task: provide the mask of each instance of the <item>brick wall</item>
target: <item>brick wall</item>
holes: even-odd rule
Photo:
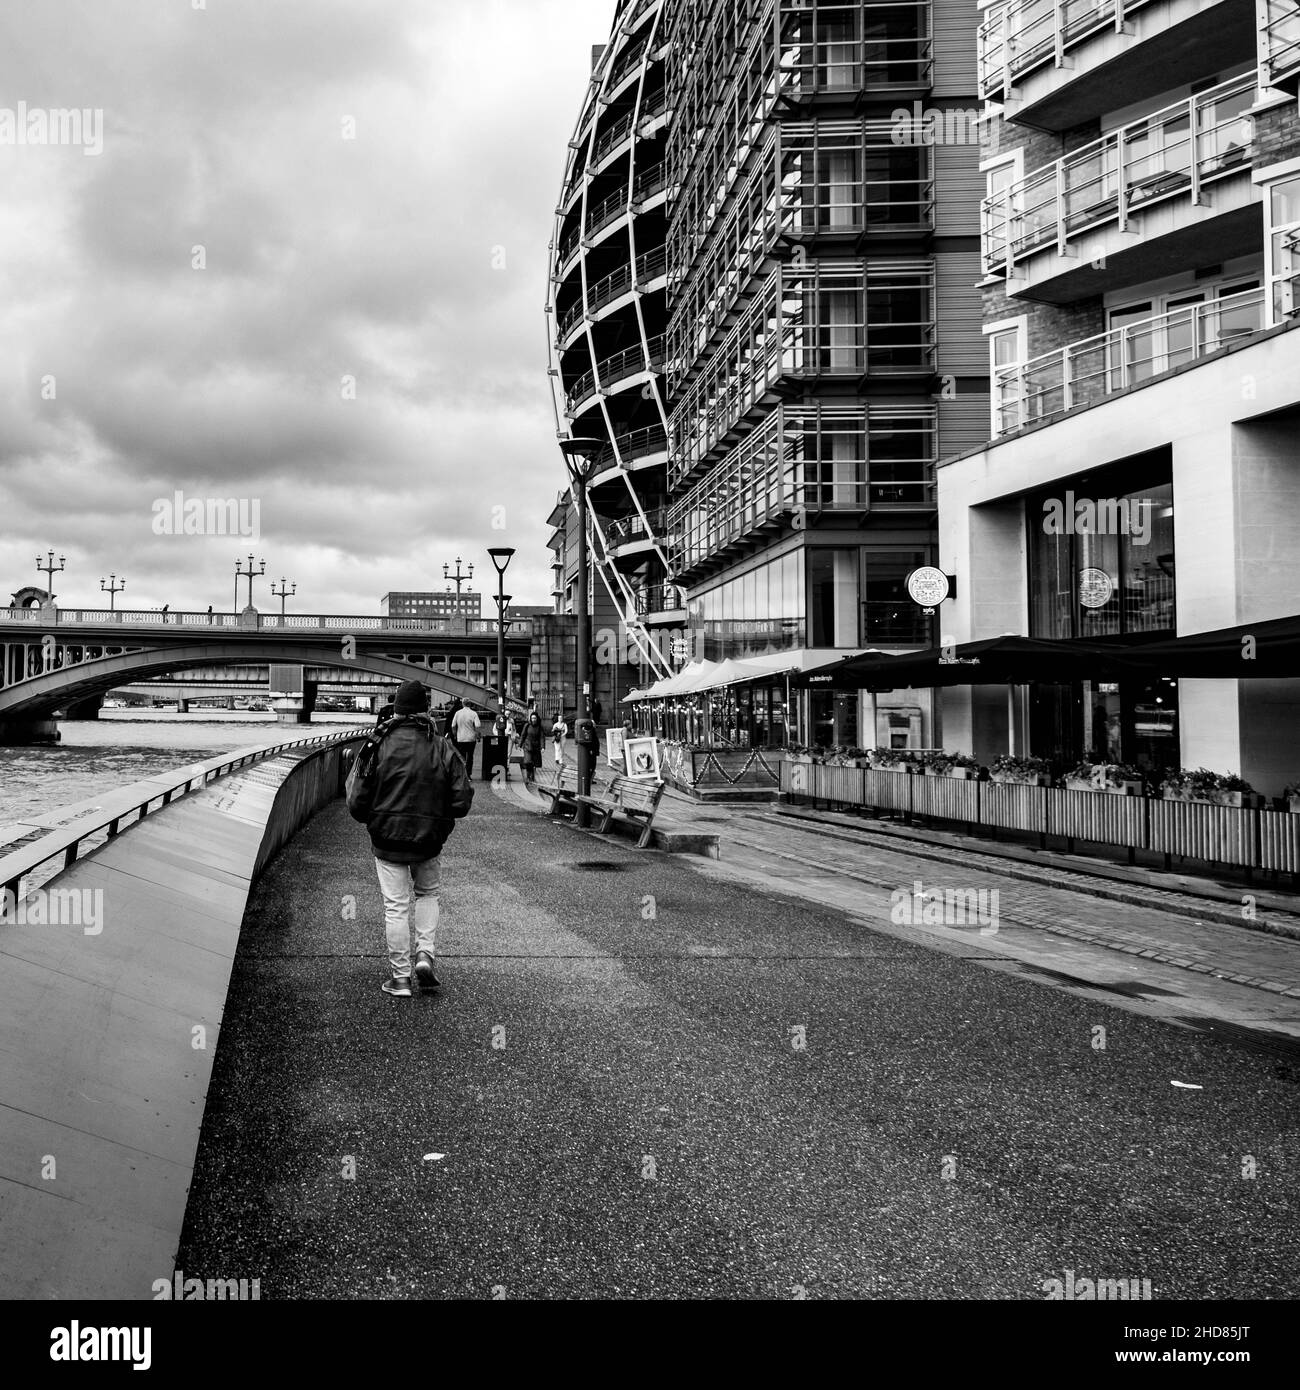
[[[988,323],[1008,318],[1023,316],[1027,318],[1027,351],[1029,357],[1034,357],[1099,333],[1105,330],[1105,313],[1101,296],[1092,296],[1064,305],[1047,304],[1008,295],[1001,284],[984,288],[984,321]]]
[[[1285,105],[1271,108],[1259,113],[1255,124],[1256,150],[1252,166],[1259,168],[1291,158],[1300,157],[1300,104],[1292,100]]]

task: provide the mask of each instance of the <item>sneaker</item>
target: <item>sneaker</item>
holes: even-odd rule
[[[415,969],[415,975],[422,989],[429,990],[439,987],[440,983],[434,973],[434,964],[432,955],[425,951],[421,951],[416,954]]]
[[[409,998],[413,997],[412,985],[410,976],[394,976],[382,983],[381,987],[384,992],[395,997]]]

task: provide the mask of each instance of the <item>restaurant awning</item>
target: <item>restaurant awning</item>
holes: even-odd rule
[[[974,684],[1016,684],[1034,682],[1067,682],[1080,679],[1117,680],[1137,674],[1126,658],[1130,650],[1097,643],[1035,639],[1014,635],[1005,636],[902,654],[870,652],[794,676],[792,682],[802,687],[838,690],[920,688]]]
[[[1300,615],[1141,644],[1050,640],[1011,635],[902,654],[865,653],[794,676],[792,682],[802,687],[841,690],[945,687],[972,684],[1016,684],[1172,678],[1271,678],[1300,677]]]

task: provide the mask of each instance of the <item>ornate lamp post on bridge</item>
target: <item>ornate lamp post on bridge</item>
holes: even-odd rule
[[[281,617],[285,617],[285,601],[287,597],[296,594],[296,582],[290,587],[286,587],[286,580],[283,575],[280,580],[280,588],[277,592],[274,581],[271,586],[272,595],[281,598]],[[250,603],[251,601],[251,583],[250,585]]]
[[[243,570],[241,561],[237,560],[235,569],[236,581],[236,604],[239,578],[247,578],[249,593],[246,612],[253,609],[252,590],[254,577],[265,574],[265,559],[259,560],[260,569],[254,570],[254,557],[251,552],[248,556],[248,570]]]
[[[55,594],[52,589],[52,578],[54,573],[63,571],[65,567],[65,557],[60,554],[57,567],[54,563],[54,553],[52,549],[48,552],[47,560],[43,562],[41,556],[37,554],[36,561],[38,571],[49,576],[48,577],[46,606],[54,607]]]
[[[591,721],[591,685],[590,670],[591,624],[589,609],[588,582],[587,503],[586,484],[594,469],[597,456],[607,446],[604,440],[587,437],[572,437],[559,443],[572,482],[578,514],[578,611],[577,660],[578,709],[575,721],[575,741],[577,753],[578,792],[580,797],[589,797],[595,758],[594,731]],[[575,824],[584,828],[588,822],[587,803],[579,799],[575,814]]]
[[[115,593],[125,590],[126,584],[124,577],[119,585],[116,581],[117,579],[115,573],[110,575],[108,583],[101,577],[101,590],[110,593],[110,611],[115,611]]]
[[[469,563],[468,572],[462,573],[461,568],[462,560],[458,556],[455,561],[457,571],[454,575],[449,572],[449,565],[444,562],[444,578],[452,580],[456,583],[456,589],[458,600],[460,595],[462,583],[467,582],[473,578],[473,563]]]

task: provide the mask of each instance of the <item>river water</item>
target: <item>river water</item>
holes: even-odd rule
[[[0,748],[0,826],[58,809],[174,768],[213,758],[226,751],[311,732],[307,726],[279,727],[273,714],[242,711],[204,710],[185,715],[147,710],[102,710],[99,721],[61,721],[62,742],[50,747]],[[374,722],[364,714],[314,713],[311,729]]]

